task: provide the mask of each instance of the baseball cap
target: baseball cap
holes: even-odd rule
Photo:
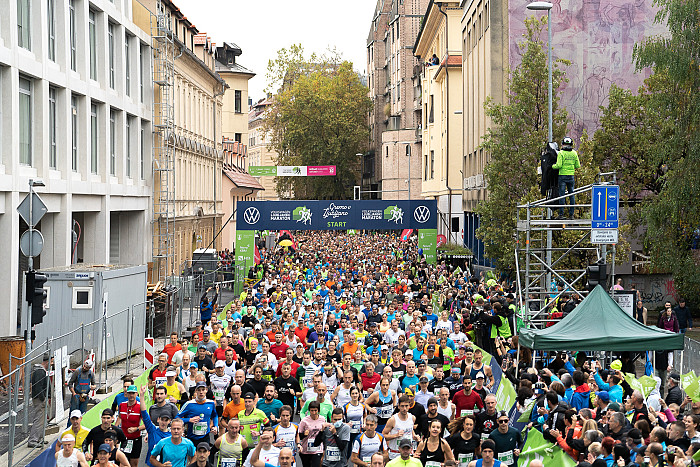
[[[401,448],[408,447],[412,447],[412,440],[407,438],[401,438],[398,443],[398,447]]]
[[[202,333],[204,337],[205,336],[210,335],[210,334],[209,330],[204,329]]]
[[[263,329],[262,328],[260,324],[256,324],[254,327],[254,329],[259,330]]]
[[[221,368],[225,367],[225,362],[222,360],[217,360],[215,364],[215,368]]]
[[[194,326],[201,326],[202,324],[203,323],[199,320],[197,320],[194,322]]]
[[[433,404],[438,404],[438,399],[435,397],[430,397],[427,402],[427,406],[429,406]]]
[[[426,347],[427,352],[428,351],[435,351],[435,346],[431,344]]]
[[[375,349],[372,350],[371,354],[374,355],[379,355],[379,350],[375,348]]]
[[[103,452],[110,453],[111,451],[111,450],[110,446],[106,443],[102,443],[99,447],[97,451],[98,452]]]
[[[191,368],[199,368],[198,363],[194,362],[191,362],[189,366]]]
[[[476,374],[475,380],[476,379],[480,379],[478,378],[484,379],[485,377],[484,373],[480,371]]]
[[[107,416],[105,415],[113,416],[114,414],[114,413],[111,408],[107,408],[102,411],[102,416]]]
[[[674,372],[669,375],[669,379],[676,381],[674,382],[679,382],[680,380],[680,376],[679,374]]]
[[[609,402],[610,400],[609,393],[606,391],[598,391],[597,393],[596,391],[596,396],[605,402]]]
[[[206,382],[202,381],[196,382],[195,389],[197,389],[201,387],[207,388]]]
[[[424,377],[420,377],[419,380],[420,383],[427,383],[429,381],[427,377],[423,376]]]
[[[73,409],[75,410],[71,411],[69,419],[70,418],[81,418],[82,416],[82,412],[78,409]]]
[[[138,391],[138,389],[136,385],[130,385],[127,389],[126,393],[137,393]]]
[[[244,399],[255,399],[255,394],[251,392],[247,392],[244,396]]]
[[[173,370],[168,370],[170,371],[166,371],[165,376],[168,377],[174,377],[176,376],[176,372]]]
[[[74,435],[70,433],[67,433],[63,435],[60,441],[63,442],[75,441],[75,437]]]
[[[199,442],[197,446],[197,450],[204,450],[209,451],[210,449],[210,447],[208,443],[206,442]]]
[[[618,402],[612,401],[608,406],[608,410],[611,411],[615,412],[620,411],[620,406]]]
[[[413,396],[414,394],[413,390],[409,388],[406,388],[404,392],[406,395]]]

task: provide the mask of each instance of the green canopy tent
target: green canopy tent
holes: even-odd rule
[[[553,326],[543,329],[522,328],[520,331],[518,344],[534,350],[546,350],[557,351],[574,350],[597,351],[634,351],[657,350],[661,351],[682,350],[684,346],[684,336],[654,327],[647,327],[622,310],[599,284],[573,311]]]

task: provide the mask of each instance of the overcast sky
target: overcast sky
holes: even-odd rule
[[[329,47],[336,47],[343,57],[353,63],[355,69],[364,74],[366,70],[366,41],[377,0],[353,0],[349,2],[337,0],[176,0],[173,1],[201,33],[206,32],[218,46],[226,41],[236,43],[242,50],[242,55],[236,60],[239,64],[255,72],[256,76],[249,81],[249,96],[255,101],[264,96],[264,90],[267,84],[265,76],[268,60],[275,57],[278,49],[300,42],[306,52],[324,52]]]

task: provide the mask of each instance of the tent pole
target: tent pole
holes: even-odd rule
[[[516,379],[518,376],[519,361],[520,353],[520,343],[518,338],[518,343],[517,347],[515,363],[515,373]]]

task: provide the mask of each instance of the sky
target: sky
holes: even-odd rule
[[[266,72],[268,60],[276,57],[278,50],[297,43],[302,45],[307,56],[312,52],[322,53],[330,47],[335,47],[343,58],[352,62],[356,71],[366,74],[366,42],[377,0],[352,0],[348,2],[339,0],[255,0],[251,1],[237,0],[173,0],[185,16],[196,26],[200,33],[207,33],[217,45],[227,42],[233,42],[241,48],[242,54],[236,62],[257,74],[249,82],[249,96],[254,102],[263,97],[266,86]]]

